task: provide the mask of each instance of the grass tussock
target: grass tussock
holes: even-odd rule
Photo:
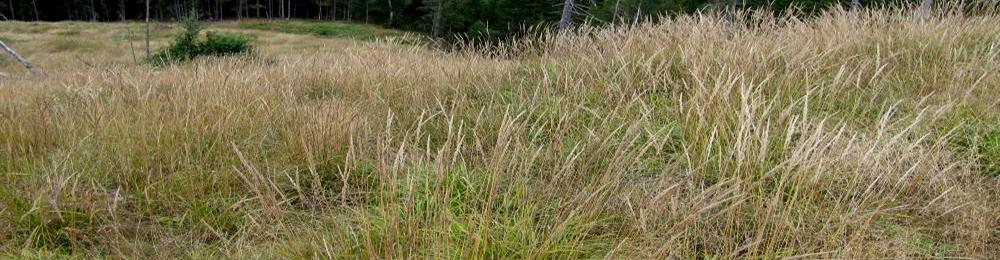
[[[711,15],[682,16],[659,22],[546,36],[530,44],[534,50],[502,60],[475,50],[445,53],[423,46],[327,39],[250,30],[263,57],[217,57],[161,67],[137,66],[123,50],[129,41],[91,35],[123,32],[126,25],[87,24],[75,35],[6,28],[15,42],[37,42],[22,48],[48,75],[34,80],[3,79],[0,84],[0,250],[13,257],[370,258],[777,258],[782,257],[861,258],[965,257],[990,259],[1000,256],[1000,196],[997,169],[1000,126],[1000,21],[994,13],[983,16],[945,15],[921,22],[905,11],[875,10],[857,13],[834,11],[806,20],[750,13],[733,22]],[[56,37],[109,42],[51,53]],[[80,66],[80,55],[96,66]],[[311,46],[308,51],[287,46]]]

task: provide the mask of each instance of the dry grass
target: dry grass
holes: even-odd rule
[[[47,73],[44,78],[18,79],[16,65],[5,59],[0,89],[0,249],[10,257],[361,258],[779,258],[969,257],[986,259],[1000,257],[1000,73],[1000,18],[950,15],[919,23],[907,12],[886,10],[855,14],[834,12],[805,21],[754,14],[732,26],[711,15],[681,17],[661,23],[609,29],[584,29],[578,34],[545,37],[511,59],[490,58],[477,51],[445,53],[425,47],[252,31],[261,54],[247,58],[211,58],[165,68],[133,64],[126,28],[139,29],[139,24],[5,24],[3,36]],[[164,46],[170,28],[158,27],[156,46]]]

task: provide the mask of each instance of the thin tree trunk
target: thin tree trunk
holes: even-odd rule
[[[931,12],[933,5],[933,0],[924,0],[921,4],[919,8],[917,13],[918,19],[923,20],[930,18]]]
[[[151,61],[151,57],[150,36],[150,0],[146,0],[146,8],[145,33],[146,35],[145,40],[147,61]]]
[[[95,5],[93,0],[90,0],[89,3],[91,11],[91,21],[96,21],[97,19],[97,14]]]
[[[394,10],[392,5],[392,1],[394,0],[387,0],[388,5],[389,9],[389,21],[388,23],[390,27],[393,23],[394,19]]]
[[[731,24],[735,22],[735,17],[737,9],[738,1],[740,0],[730,0],[727,7],[726,5],[724,11],[722,18],[723,18],[723,22],[726,23]]]
[[[565,0],[563,8],[561,13],[561,17],[558,25],[560,31],[565,31],[569,30],[572,25],[572,14],[574,10],[574,0]]]
[[[173,7],[173,8],[175,15],[175,20],[179,21],[184,18],[182,18],[182,12],[180,9],[180,5],[178,1],[179,0],[174,0]]]
[[[32,0],[32,4],[34,13],[34,19],[35,21],[39,21],[40,20],[36,0]]]
[[[244,0],[239,0],[238,3],[238,15],[237,19],[240,20],[243,18],[243,12],[244,4],[243,6]]]
[[[13,0],[9,0],[9,6],[11,13],[11,19],[12,19],[16,20],[16,16],[15,9],[13,4]]]
[[[620,6],[621,0],[616,0],[615,7],[612,19],[612,23],[616,23],[619,22],[620,18]]]
[[[106,0],[100,0],[100,2],[102,9],[104,13],[104,16],[107,21],[111,21],[112,17],[109,10]]]
[[[440,37],[440,27],[442,15],[444,0],[435,0],[437,1],[434,15],[432,25],[432,35],[435,37]]]
[[[34,70],[32,65],[25,59],[19,54],[1,40],[0,41],[0,46],[7,52],[13,56],[14,56],[16,60],[23,64],[28,71],[33,74],[37,74],[38,73]]]
[[[126,16],[126,11],[127,9],[125,0],[120,0],[119,3],[119,15],[122,22],[123,22],[126,20],[127,14]]]
[[[641,17],[641,3],[637,6],[636,15],[635,13],[633,24],[638,25]]]

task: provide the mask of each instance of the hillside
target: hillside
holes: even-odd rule
[[[677,17],[659,22],[546,36],[491,50],[444,51],[397,38],[401,33],[370,27],[330,27],[331,34],[313,33],[308,22],[272,25],[266,21],[208,24],[208,29],[250,34],[257,51],[251,56],[208,58],[163,66],[145,65],[140,23],[0,23],[1,38],[38,66],[45,76],[29,77],[6,55],[0,67],[0,257],[151,258],[761,258],[831,258],[1000,257],[1000,46],[1000,16],[949,16],[919,22],[908,12],[885,10],[850,14],[835,10],[811,19],[777,18],[760,13],[732,22],[710,14]],[[161,23],[154,28],[154,48],[163,48],[178,28]]]

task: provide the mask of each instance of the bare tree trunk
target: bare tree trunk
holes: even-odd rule
[[[616,0],[615,7],[612,19],[612,23],[616,23],[619,22],[620,18],[620,6],[621,0]]]
[[[723,21],[729,24],[731,24],[735,23],[737,10],[740,0],[733,0],[729,1],[729,6],[725,7],[725,10],[723,16]]]
[[[392,4],[392,0],[387,0],[388,5],[389,9],[389,23],[387,23],[391,26],[393,24],[394,14],[394,10]]]
[[[923,20],[930,18],[931,12],[933,5],[933,0],[924,0],[918,9],[917,13],[918,19]]]
[[[119,15],[122,22],[124,22],[125,21],[127,16],[126,13],[127,7],[126,9],[126,4],[125,0],[119,0]]]
[[[434,15],[432,23],[432,35],[435,37],[439,37],[441,36],[440,29],[444,0],[435,0],[437,1]]]
[[[11,19],[12,19],[16,20],[16,16],[14,7],[13,2],[13,0],[9,0],[9,4],[8,5],[10,9],[11,13]]]
[[[100,0],[100,2],[102,9],[104,13],[104,17],[106,17],[107,21],[111,21],[112,17],[110,13],[110,11],[106,2],[106,0]]]
[[[179,4],[178,0],[174,0],[173,7],[173,8],[175,15],[175,20],[179,21],[183,19],[183,11],[179,8],[181,8],[180,2]]]
[[[151,57],[150,36],[150,0],[146,0],[146,10],[145,29],[145,33],[146,57],[147,61],[151,61]]]
[[[238,3],[238,14],[237,19],[240,20],[244,17],[243,16],[244,0],[239,0]]]
[[[561,17],[558,25],[560,31],[566,31],[570,29],[572,25],[572,14],[574,10],[574,0],[565,0],[563,8],[561,13]]]
[[[89,3],[91,11],[91,21],[96,21],[97,19],[97,14],[95,5],[93,0],[90,0]]]
[[[640,3],[637,7],[636,14],[635,14],[633,23],[634,25],[638,25],[641,17],[641,5]]]
[[[0,45],[4,50],[10,54],[15,57],[15,59],[22,63],[29,72],[33,74],[37,74],[38,73],[33,70],[33,66],[25,59],[19,54],[7,45],[1,40],[0,41]]]
[[[37,6],[36,0],[32,0],[32,4],[34,13],[34,19],[35,21],[39,21],[39,14]]]

